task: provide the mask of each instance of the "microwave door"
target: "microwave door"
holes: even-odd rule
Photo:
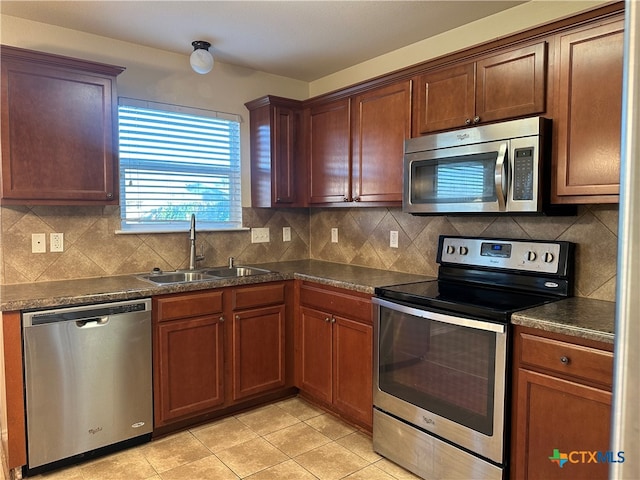
[[[421,214],[502,212],[506,209],[509,141],[501,141],[405,154],[404,211]]]

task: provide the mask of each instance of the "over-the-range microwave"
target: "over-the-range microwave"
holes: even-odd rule
[[[413,214],[500,213],[522,214],[539,213],[570,215],[575,214],[575,206],[549,206],[549,175],[551,120],[541,117],[532,117],[428,135],[405,140],[404,159],[403,210]]]

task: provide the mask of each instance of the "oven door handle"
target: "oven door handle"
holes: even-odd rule
[[[455,316],[407,306],[379,298],[373,298],[372,302],[383,307],[403,313],[414,316],[453,325],[467,327],[485,331],[489,331],[502,334],[506,332],[506,325],[497,323]]]

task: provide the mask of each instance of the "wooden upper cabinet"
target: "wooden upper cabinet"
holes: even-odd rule
[[[301,105],[298,101],[272,96],[268,96],[246,103],[250,113],[251,185],[252,207],[284,207],[303,206],[306,199],[306,188],[304,164],[299,147],[299,126],[301,122]]]
[[[401,203],[403,183],[403,163],[404,141],[411,137],[411,81],[407,80],[355,96],[353,104],[352,165],[352,200],[359,202],[394,202]]]
[[[417,77],[416,98],[414,104],[414,117],[416,136],[440,130],[460,127],[471,122],[475,114],[475,64],[469,63],[427,73]]]
[[[413,134],[417,136],[441,130],[541,113],[545,112],[547,42],[541,42],[536,44],[515,49],[481,58],[477,61],[460,64],[424,73],[417,78],[414,107]]]
[[[310,182],[309,204],[324,204],[354,202],[371,204],[400,205],[402,200],[402,173],[404,142],[411,134],[411,79],[372,89],[352,97],[313,106],[307,112],[308,134],[308,151]]]
[[[556,203],[612,203],[618,201],[619,187],[622,97],[623,51],[623,21],[620,19],[610,23],[561,34],[556,39],[557,88],[556,105],[553,125],[555,176],[551,200]]]
[[[351,152],[350,143],[350,99],[343,99],[312,107],[306,110],[306,121],[308,132],[309,203],[326,203],[347,202],[351,200],[350,174],[350,156]]]
[[[89,62],[2,45],[1,49],[2,163],[1,202],[5,204],[118,204],[117,122],[116,77],[124,68]]]

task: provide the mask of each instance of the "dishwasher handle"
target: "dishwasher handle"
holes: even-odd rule
[[[109,321],[109,317],[105,317],[93,318],[89,318],[75,321],[75,323],[78,328],[93,328],[102,326],[106,325]]]

